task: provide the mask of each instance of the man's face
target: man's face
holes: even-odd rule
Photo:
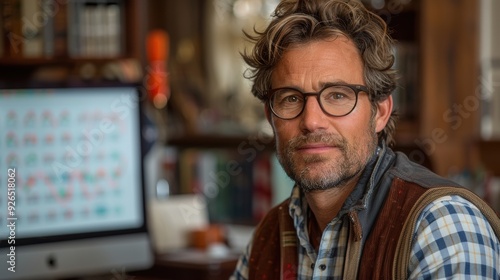
[[[342,186],[358,175],[374,152],[377,144],[377,132],[382,130],[386,122],[386,118],[380,116],[378,111],[373,115],[367,92],[359,92],[357,105],[351,113],[342,117],[335,117],[324,114],[315,97],[308,97],[302,114],[291,120],[283,120],[275,116],[268,110],[267,115],[275,133],[278,157],[288,175],[297,182],[299,186],[306,191],[327,189]],[[305,92],[319,92],[325,83],[339,83],[365,85],[363,75],[363,64],[360,56],[354,44],[344,37],[340,37],[327,41],[319,41],[296,46],[286,51],[271,76],[272,88],[289,87],[297,88]]]

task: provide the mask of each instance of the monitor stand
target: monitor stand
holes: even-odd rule
[[[73,277],[82,277],[107,274],[109,280],[109,275],[119,275],[131,271],[149,268],[153,265],[154,259],[148,233],[138,233],[136,234],[122,235],[42,244],[21,246],[16,246],[16,263],[15,272],[8,271],[8,263],[2,260],[0,275],[0,280],[35,279],[67,279]],[[8,253],[6,248],[1,248],[0,253],[1,259],[5,259]]]

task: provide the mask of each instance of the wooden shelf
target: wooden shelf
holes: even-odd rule
[[[242,145],[250,145],[258,147],[266,147],[262,150],[269,149],[274,149],[274,140],[271,138],[261,138],[257,135],[241,136],[232,136],[212,135],[208,135],[198,134],[184,137],[170,139],[167,141],[167,145],[182,148],[222,148],[235,149]]]
[[[53,58],[49,57],[45,58],[0,58],[0,63],[2,66],[19,67],[34,67],[52,65],[71,65],[83,63],[87,62],[94,63],[103,63],[129,58],[126,56],[121,56],[119,57],[90,57],[68,58]]]

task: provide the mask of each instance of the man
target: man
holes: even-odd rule
[[[500,221],[493,211],[472,193],[412,162],[402,154],[393,152],[388,146],[392,141],[395,124],[391,92],[395,89],[395,73],[391,68],[393,64],[392,43],[383,20],[354,1],[338,0],[284,0],[277,7],[272,21],[265,31],[249,38],[255,41],[253,52],[243,54],[244,59],[251,67],[250,75],[254,83],[251,92],[265,103],[266,114],[275,134],[278,158],[288,175],[296,182],[290,198],[270,211],[256,229],[252,240],[237,267],[232,279],[450,279],[500,279]]]

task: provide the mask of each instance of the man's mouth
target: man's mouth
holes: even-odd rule
[[[296,149],[298,152],[313,153],[321,153],[333,150],[334,149],[338,149],[338,147],[334,145],[326,143],[312,143],[310,144],[306,144],[298,146]]]

